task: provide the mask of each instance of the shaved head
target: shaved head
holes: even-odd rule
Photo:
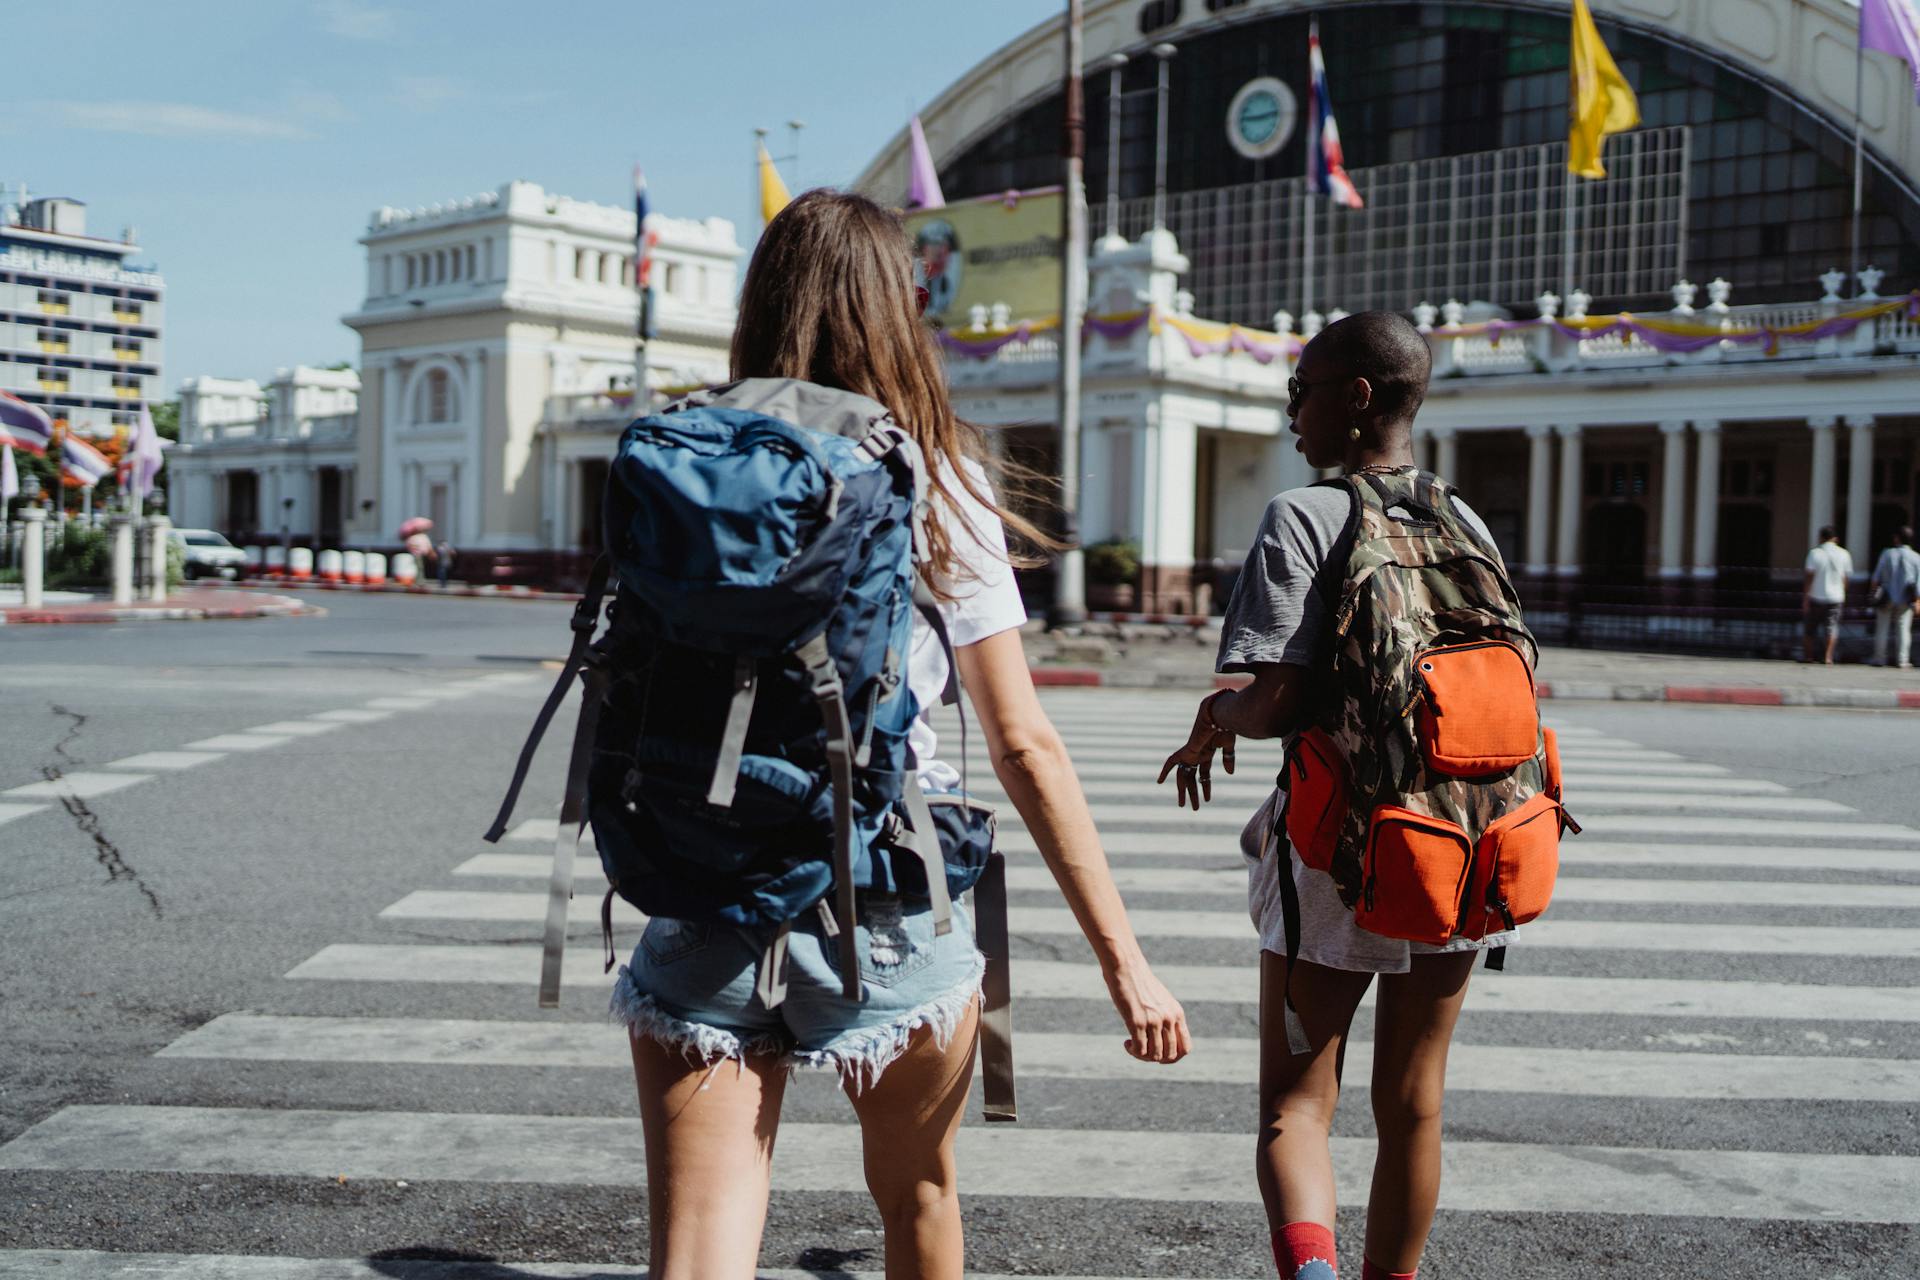
[[[1327,372],[1365,378],[1373,385],[1375,412],[1381,420],[1392,422],[1409,422],[1424,401],[1432,366],[1431,350],[1425,338],[1413,324],[1398,313],[1376,310],[1354,313],[1328,326],[1312,339],[1307,348]]]

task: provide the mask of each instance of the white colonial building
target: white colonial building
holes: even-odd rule
[[[172,518],[183,527],[207,527],[278,540],[298,535],[326,545],[339,545],[355,503],[356,438],[359,376],[351,370],[300,368],[278,370],[264,391],[257,381],[200,376],[180,386],[180,439],[167,459],[169,507]]]
[[[295,540],[324,540],[331,533],[358,546],[391,544],[401,520],[424,515],[464,553],[510,555],[588,551],[598,543],[598,499],[613,436],[632,414],[637,309],[634,210],[578,201],[518,180],[477,196],[418,210],[377,209],[360,241],[366,248],[366,297],[343,321],[362,338],[354,415],[326,440],[330,452],[222,424],[252,384],[200,379],[182,389],[211,430],[172,461],[186,494],[173,516],[183,524],[208,523],[236,535],[278,537],[284,520]],[[646,383],[653,394],[725,378],[740,249],[731,222],[653,216],[657,334],[646,347]],[[233,500],[242,473],[254,474],[255,505]]]

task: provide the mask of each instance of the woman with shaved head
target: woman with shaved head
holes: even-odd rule
[[[1440,1173],[1441,1105],[1447,1051],[1476,954],[1509,940],[1510,931],[1437,944],[1403,941],[1363,930],[1329,871],[1308,866],[1276,820],[1279,792],[1242,837],[1250,865],[1250,902],[1262,945],[1260,1120],[1256,1171],[1269,1217],[1275,1262],[1285,1280],[1330,1280],[1334,1275],[1335,1181],[1328,1143],[1350,1021],[1375,974],[1381,976],[1370,1095],[1380,1137],[1365,1230],[1364,1276],[1371,1280],[1414,1275],[1435,1210]],[[1210,766],[1216,750],[1231,773],[1235,738],[1290,738],[1313,723],[1329,686],[1335,624],[1361,503],[1350,479],[1285,491],[1271,501],[1227,609],[1217,670],[1252,673],[1252,684],[1202,701],[1189,740],[1167,759],[1160,781],[1173,774],[1182,803],[1210,798]],[[1419,471],[1412,446],[1412,426],[1427,389],[1432,360],[1425,337],[1398,314],[1376,311],[1351,315],[1322,330],[1304,349],[1289,384],[1288,412],[1297,447],[1315,469],[1338,468],[1383,492],[1439,495],[1496,566],[1499,557],[1484,523],[1443,484]]]

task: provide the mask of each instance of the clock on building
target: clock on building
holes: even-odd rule
[[[1275,155],[1291,137],[1297,121],[1297,102],[1293,93],[1283,81],[1273,77],[1260,77],[1246,83],[1234,96],[1227,112],[1226,128],[1230,143],[1237,152],[1248,159],[1261,160]]]

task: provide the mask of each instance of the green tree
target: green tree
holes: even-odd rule
[[[180,407],[178,399],[150,404],[149,408],[156,432],[163,439],[177,442],[179,438],[179,421]]]

